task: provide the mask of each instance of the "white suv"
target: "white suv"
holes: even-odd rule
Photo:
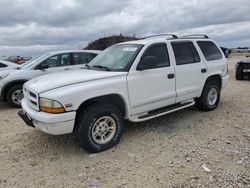
[[[83,64],[89,63],[96,55],[100,53],[99,51],[91,50],[70,50],[66,51],[60,51],[47,53],[42,56],[32,60],[20,66],[11,69],[5,70],[7,69],[0,70],[0,99],[6,101],[14,107],[21,107],[21,101],[23,98],[22,87],[25,82],[35,77],[50,73],[59,72],[66,70],[77,69],[83,67]]]
[[[215,109],[219,103],[221,88],[225,87],[228,82],[228,72],[226,59],[218,45],[206,36],[188,36],[178,37],[174,35],[168,38],[163,36],[153,36],[142,40],[126,42],[114,45],[103,52],[87,65],[85,70],[78,70],[52,74],[34,79],[28,82],[24,86],[24,99],[22,103],[23,110],[19,111],[19,116],[30,126],[35,127],[47,133],[54,135],[66,134],[74,132],[82,147],[86,148],[88,152],[98,152],[109,148],[117,144],[121,137],[124,127],[124,120],[128,120],[134,122],[139,122],[147,120],[173,112],[197,104],[198,108],[204,111],[209,111]]]

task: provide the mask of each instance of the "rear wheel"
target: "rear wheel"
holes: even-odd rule
[[[6,99],[9,104],[13,107],[17,108],[21,108],[21,102],[23,98],[23,89],[22,91],[23,86],[21,85],[17,85],[12,87],[8,90],[8,91],[6,95]]]
[[[85,148],[89,152],[94,153],[102,151],[110,148],[114,146],[119,142],[123,132],[124,128],[124,122],[123,117],[120,111],[114,106],[106,104],[95,104],[87,107],[81,112],[80,112],[78,116],[77,121],[75,132],[77,138],[80,143],[81,147]]]
[[[221,88],[219,82],[215,80],[209,80],[205,85],[203,89],[202,94],[200,98],[198,98],[197,103],[198,108],[203,111],[210,111],[215,109],[218,105],[220,98],[220,92]]]
[[[236,69],[236,80],[243,80],[243,66],[242,65],[238,65]]]

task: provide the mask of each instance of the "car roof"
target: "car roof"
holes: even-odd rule
[[[197,38],[184,38],[170,39],[166,39],[166,36],[165,38],[161,37],[162,38],[151,38],[139,40],[130,41],[126,42],[118,43],[121,44],[140,44],[145,45],[153,43],[167,42],[166,41],[170,42],[185,41],[211,41],[211,39]]]
[[[49,52],[46,54],[52,55],[56,54],[69,53],[77,53],[82,52],[80,53],[85,52],[91,53],[98,54],[102,51],[98,50],[63,50],[61,51],[55,51]]]

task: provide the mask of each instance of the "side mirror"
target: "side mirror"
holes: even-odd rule
[[[43,63],[37,68],[41,70],[48,69],[49,68],[48,64]]]
[[[137,67],[137,70],[145,70],[153,68],[155,68],[157,64],[158,60],[158,58],[154,56],[146,56],[144,57],[143,57]]]

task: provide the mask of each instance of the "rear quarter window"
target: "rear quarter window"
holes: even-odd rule
[[[201,50],[204,55],[205,59],[208,61],[210,61],[222,59],[222,54],[219,49],[213,42],[209,41],[198,41],[197,43]]]

